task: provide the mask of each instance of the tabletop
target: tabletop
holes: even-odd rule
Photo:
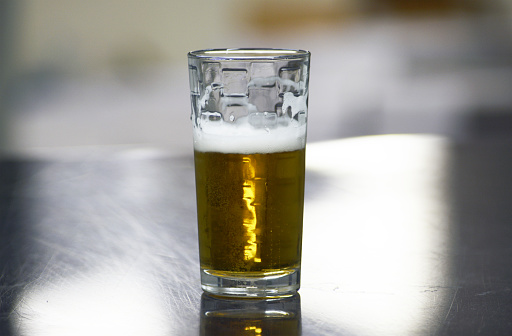
[[[139,149],[113,151],[109,154],[65,157],[44,156],[0,159],[0,336],[109,335],[504,335],[512,332],[512,141],[478,141],[454,142],[442,137],[426,135],[381,135],[308,144],[307,152],[302,275],[300,294],[287,298],[268,300],[229,300],[204,295],[200,289],[193,162],[193,156],[177,157]]]

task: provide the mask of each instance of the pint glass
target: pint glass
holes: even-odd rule
[[[309,65],[310,53],[302,50],[266,49],[214,49],[196,51],[188,53],[194,147],[201,284],[204,291],[221,296],[264,297],[276,297],[292,294],[300,287],[300,273],[304,187]]]

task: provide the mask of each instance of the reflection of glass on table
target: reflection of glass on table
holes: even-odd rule
[[[272,335],[297,336],[301,334],[301,319],[300,298],[299,294],[284,298],[263,300],[253,299],[244,300],[236,299],[225,299],[211,296],[207,294],[203,294],[201,300],[201,320],[200,335],[204,336],[215,335]]]

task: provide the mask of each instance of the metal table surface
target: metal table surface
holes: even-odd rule
[[[387,135],[339,140],[308,145],[304,229],[302,281],[300,295],[280,300],[223,300],[203,295],[200,287],[192,157],[151,156],[129,151],[74,160],[48,158],[1,160],[0,168],[0,336],[73,335],[464,335],[504,335],[512,333],[512,145],[509,141],[488,141],[453,143],[440,137],[412,135]]]

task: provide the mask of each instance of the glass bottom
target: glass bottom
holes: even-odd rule
[[[280,271],[247,273],[245,272],[230,272],[210,270],[201,268],[201,284],[204,291],[213,295],[244,298],[273,298],[289,296],[295,294],[298,290],[300,286],[300,269],[298,268],[284,270]]]

